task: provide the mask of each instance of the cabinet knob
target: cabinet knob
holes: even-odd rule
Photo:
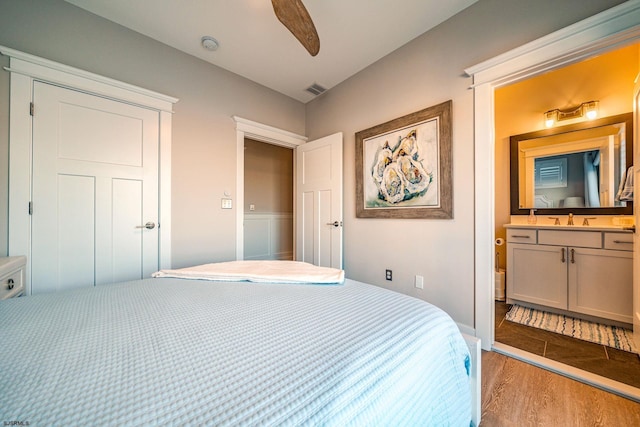
[[[9,280],[8,278],[7,285],[8,289],[10,290],[14,288],[14,281],[11,277]]]

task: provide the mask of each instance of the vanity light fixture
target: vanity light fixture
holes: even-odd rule
[[[557,109],[550,110],[544,113],[545,127],[552,127],[556,122],[566,120],[585,117],[589,120],[595,119],[598,114],[598,101],[590,101],[580,104],[577,108],[563,110]]]

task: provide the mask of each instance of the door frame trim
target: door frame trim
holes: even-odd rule
[[[3,68],[11,73],[10,87],[9,150],[9,222],[8,255],[27,255],[26,280],[26,295],[31,293],[30,257],[31,251],[31,217],[28,212],[28,207],[31,200],[32,176],[32,117],[29,112],[29,105],[33,99],[33,82],[38,81],[158,111],[159,115],[159,221],[159,268],[171,268],[171,136],[172,108],[178,99],[32,55],[2,46],[0,46],[0,54],[10,57],[9,67]]]
[[[473,79],[474,109],[474,179],[475,207],[474,211],[475,283],[475,336],[481,339],[482,350],[501,352],[606,390],[635,400],[640,394],[626,386],[614,381],[603,381],[601,376],[584,372],[577,375],[576,370],[564,365],[536,359],[532,354],[515,350],[510,347],[494,342],[495,336],[494,286],[495,202],[495,136],[494,97],[496,88],[546,72],[640,40],[640,1],[630,0],[577,23],[464,70]]]
[[[257,141],[287,148],[293,149],[307,142],[308,138],[294,133],[237,116],[233,116],[236,126],[236,153],[237,157],[236,170],[236,260],[244,260],[244,142],[245,138],[250,138]],[[294,205],[294,245],[293,252],[295,255],[295,202]],[[293,172],[295,177],[296,169],[295,154],[294,161]],[[294,180],[294,195],[295,193],[295,178]]]

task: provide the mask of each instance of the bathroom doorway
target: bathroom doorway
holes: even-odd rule
[[[598,117],[607,117],[631,112],[634,89],[634,81],[639,72],[640,56],[640,44],[636,43],[524,80],[497,88],[494,93],[495,117],[495,212],[496,266],[504,270],[507,266],[506,228],[502,226],[519,220],[510,216],[510,136],[545,129],[545,112],[553,109],[568,110],[586,101],[599,100]],[[637,354],[510,322],[504,318],[511,306],[501,301],[496,301],[494,308],[494,334],[496,343],[504,344],[528,353],[592,373],[640,389],[640,359]],[[592,223],[611,224],[611,216],[589,214]],[[546,215],[539,217],[541,223],[553,223],[547,217],[558,217],[566,223],[566,213]],[[585,116],[564,121],[557,125],[564,125],[585,122]],[[506,292],[498,288],[495,294],[501,296]],[[563,207],[562,201],[554,207]],[[633,297],[630,288],[629,301]],[[568,197],[563,200],[573,199],[578,197]]]

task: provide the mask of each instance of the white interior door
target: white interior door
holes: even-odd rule
[[[343,140],[342,133],[337,133],[302,145],[296,148],[296,260],[327,267],[342,268],[342,242],[343,238],[342,195],[342,144]]]
[[[159,112],[92,95],[35,81],[33,91],[33,147],[31,284],[32,294],[147,277],[158,268],[158,174]]]
[[[634,233],[633,271],[633,328],[636,344],[640,346],[640,242]],[[634,102],[633,113],[634,113],[633,122],[634,157],[633,161],[634,167],[634,183],[640,183],[640,86],[640,73],[636,78],[633,97]],[[636,228],[640,226],[640,197],[638,197],[639,192],[634,192],[634,212]]]

